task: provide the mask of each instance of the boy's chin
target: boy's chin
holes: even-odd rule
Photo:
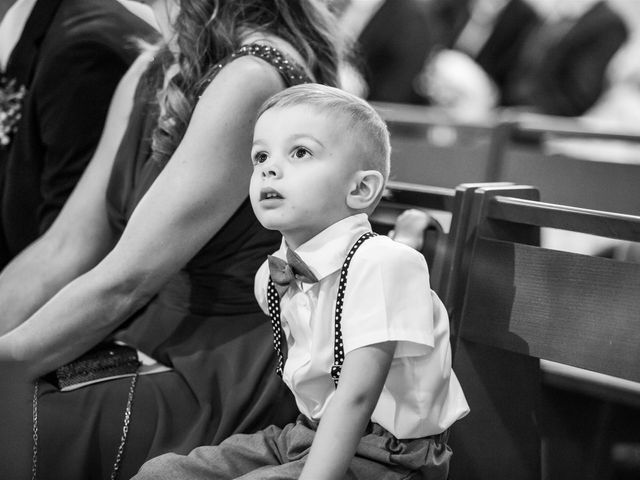
[[[281,231],[284,226],[279,222],[274,221],[267,218],[262,218],[259,214],[258,216],[258,220],[263,227],[264,228],[268,230]]]

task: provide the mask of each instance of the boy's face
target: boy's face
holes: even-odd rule
[[[346,202],[348,192],[355,188],[354,177],[359,168],[355,141],[347,135],[342,121],[312,107],[298,105],[267,110],[258,120],[255,127],[252,154],[254,169],[250,186],[250,199],[258,220],[268,229],[280,230],[291,248],[296,248],[332,224],[352,214]]]

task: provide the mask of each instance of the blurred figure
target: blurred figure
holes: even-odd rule
[[[419,89],[435,105],[442,106],[454,117],[463,120],[476,121],[491,117],[496,106],[510,105],[512,101],[508,94],[510,82],[522,50],[531,32],[540,21],[539,15],[523,0],[432,0],[430,11],[433,23],[441,26],[433,30],[437,32],[436,42],[442,48],[428,59],[420,76]]]
[[[498,105],[512,105],[514,100],[509,97],[509,85],[514,74],[522,51],[529,40],[531,32],[542,21],[533,8],[524,0],[471,0],[470,5],[470,17],[454,43],[453,48],[470,56],[487,73],[498,89]]]
[[[138,53],[137,39],[154,39],[156,30],[151,26],[152,11],[144,5],[125,0],[18,0],[1,3],[0,12],[4,14],[0,28],[0,134],[0,268],[30,243],[46,231],[58,214],[83,171],[98,142],[111,97],[119,80]]]
[[[423,0],[335,0],[333,4],[335,9],[339,11],[341,28],[355,43],[355,65],[360,68],[360,72],[348,70],[347,77],[342,80],[344,89],[371,101],[425,104],[427,100],[416,87],[416,79],[422,68],[425,58],[432,52],[434,44]]]
[[[627,40],[615,54],[607,66],[605,77],[606,84],[604,91],[592,107],[584,113],[583,120],[593,124],[604,125],[608,128],[615,128],[636,133],[640,130],[640,3],[636,0],[609,0],[609,5],[620,17],[624,21],[629,33]]]
[[[513,77],[505,93],[511,105],[525,105],[540,113],[551,115],[568,116],[582,115],[594,105],[605,89],[607,65],[628,38],[628,29],[623,19],[609,1],[581,1],[557,2],[553,4],[531,2],[544,12],[545,6],[547,13],[544,23],[538,26],[531,35],[524,48]]]
[[[562,2],[547,0],[432,0],[432,13],[450,26],[450,35],[440,30],[436,41],[446,49],[430,58],[420,77],[420,89],[434,104],[443,106],[455,116],[473,120],[488,117],[496,107],[512,107],[549,115],[570,116],[582,115],[596,103],[606,89],[608,64],[624,44],[632,27],[626,13],[638,4],[632,0],[569,0]],[[618,2],[628,7],[615,6]]]
[[[627,39],[615,53],[607,65],[602,80],[602,91],[593,104],[582,114],[576,117],[580,123],[595,130],[640,135],[640,3],[636,0],[608,0],[608,6],[624,23],[629,34]],[[546,148],[549,153],[557,153],[575,157],[599,161],[625,163],[640,163],[640,143],[621,140],[579,139],[564,138],[547,140]],[[630,248],[637,250],[637,245]]]
[[[499,90],[497,86],[480,66],[465,53],[450,49],[445,49],[436,53],[425,66],[419,77],[420,91],[429,98],[432,104],[443,108],[445,112],[453,118],[462,121],[482,121],[492,117],[499,100]]]

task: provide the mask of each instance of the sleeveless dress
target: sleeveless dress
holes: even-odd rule
[[[256,219],[247,198],[227,223],[159,292],[147,305],[126,322],[115,336],[173,369],[169,372],[140,376],[137,382],[127,440],[118,478],[130,478],[146,459],[171,451],[185,454],[197,446],[216,444],[235,432],[251,432],[272,424],[283,425],[296,417],[295,403],[283,382],[274,374],[275,363],[269,318],[260,310],[253,293],[254,274],[268,254],[278,249],[280,233],[266,231]],[[39,403],[38,479],[76,479],[109,478],[122,432],[124,412],[131,380],[127,378],[100,383],[62,394],[43,381]],[[158,116],[154,85],[157,79],[143,78],[138,86],[127,130],[118,152],[107,193],[108,216],[114,231],[121,233],[138,202],[162,170],[162,165],[150,159],[150,138]],[[225,64],[242,55],[254,55],[277,68],[287,86],[309,81],[303,70],[271,47],[255,44],[243,47],[222,63],[216,72]]]

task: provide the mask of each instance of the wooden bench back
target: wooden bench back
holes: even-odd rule
[[[621,160],[616,154],[619,141],[640,146],[640,135],[619,133],[588,127],[574,119],[539,115],[522,115],[509,112],[485,122],[463,122],[455,120],[438,108],[388,103],[372,103],[386,121],[391,132],[392,160],[391,178],[396,181],[451,188],[463,183],[492,182],[508,182],[527,185],[535,185],[546,202],[636,215],[640,215],[640,196],[635,193],[640,182],[640,158]],[[608,142],[613,149],[612,153],[596,160],[587,158],[574,149],[574,154],[549,149],[549,140],[576,140]]]
[[[532,120],[506,121],[497,127],[492,138],[495,143],[491,150],[489,181],[505,181],[536,186],[540,191],[541,198],[546,202],[636,215],[640,215],[640,196],[637,191],[640,180],[640,136],[587,129],[573,120],[554,117],[536,117]],[[621,141],[638,148],[638,158],[621,158]]]
[[[423,236],[423,246],[421,252],[425,257],[430,269],[431,286],[437,293],[442,282],[443,268],[446,258],[446,242],[455,202],[455,191],[451,189],[419,185],[403,182],[389,182],[386,192],[370,218],[373,230],[380,234],[386,234],[393,229],[398,216],[407,209],[416,209],[423,210],[430,217],[430,222]]]
[[[471,415],[453,425],[451,443],[454,452],[451,479],[541,479],[542,468],[538,402],[541,384],[538,359],[545,359],[637,382],[640,376],[640,265],[604,258],[550,250],[538,246],[540,228],[556,228],[625,240],[640,241],[640,217],[587,210],[538,202],[536,188],[511,186],[507,188],[477,188],[469,194],[473,199],[457,280],[465,291],[452,299],[455,314],[452,320],[454,359],[454,370],[459,377],[471,406]]]
[[[390,181],[387,185],[386,192],[370,218],[373,230],[380,234],[386,234],[394,227],[397,217],[407,209],[420,209],[432,216],[434,221],[425,231],[421,253],[425,256],[430,269],[431,287],[448,306],[456,291],[457,278],[450,279],[458,269],[458,263],[462,260],[460,244],[465,241],[468,211],[471,207],[472,193],[476,188],[504,186],[511,185],[506,183],[484,183],[464,184],[455,189],[422,185],[405,182]]]
[[[498,143],[492,140],[494,129],[494,123],[465,123],[454,121],[439,110],[429,107],[383,103],[373,103],[375,107],[387,123],[391,134],[392,155],[391,179],[396,181],[450,188],[455,188],[458,184],[466,182],[488,182],[489,159],[493,157],[488,150]]]

